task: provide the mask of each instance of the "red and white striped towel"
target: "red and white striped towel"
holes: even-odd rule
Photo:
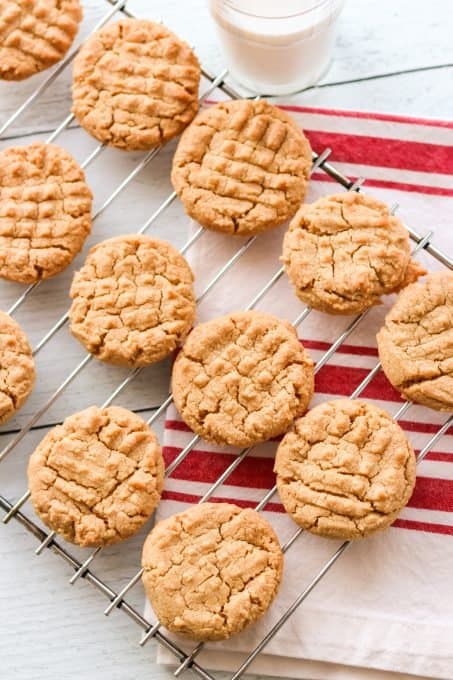
[[[369,678],[394,677],[394,672],[449,680],[453,679],[453,427],[419,465],[416,489],[408,506],[389,530],[352,545],[266,648],[266,656],[252,667],[258,673],[306,678]],[[350,178],[365,177],[364,191],[399,207],[398,217],[421,234],[434,230],[433,243],[451,254],[453,242],[453,123],[383,115],[285,106],[306,132],[314,149],[320,153],[327,147],[334,149],[330,160]],[[244,633],[223,644],[209,645],[200,660],[212,667],[234,669],[253,648],[338,547],[338,542],[302,534],[287,553],[282,588],[268,615]],[[279,267],[283,228],[260,237],[199,306],[198,322],[246,306]],[[373,310],[316,376],[316,393],[311,405],[351,393],[377,361],[375,335],[392,300]],[[201,442],[167,480],[157,520],[197,502],[234,458],[238,451]],[[214,497],[253,507],[274,483],[273,464],[276,442],[258,445],[217,491]],[[206,232],[189,254],[199,293],[238,248],[241,241]],[[347,326],[351,319],[312,312],[297,331],[316,362]],[[447,417],[416,405],[405,414],[401,423],[417,450],[421,450]],[[303,308],[284,276],[257,307],[293,321]],[[172,406],[167,413],[164,446],[165,461],[169,464],[193,436]],[[381,371],[361,396],[395,414],[401,401]],[[297,528],[285,514],[275,495],[264,511],[284,543]],[[308,201],[342,189],[319,170],[313,175]],[[425,251],[418,256],[429,270],[442,267]],[[159,653],[164,662],[169,660],[165,652]]]

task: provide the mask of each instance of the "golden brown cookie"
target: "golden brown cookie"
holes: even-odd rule
[[[146,20],[124,19],[104,27],[85,42],[75,60],[73,70],[73,112],[84,129],[101,142],[127,150],[143,150],[155,147],[178,135],[190,122],[198,111],[198,89],[200,77],[200,66],[192,49],[164,26]]]
[[[73,302],[69,312],[71,331],[87,350],[99,359],[108,363],[132,367],[144,366],[165,358],[183,341],[192,326],[195,316],[195,302],[192,271],[183,256],[167,242],[146,236],[133,234],[114,238],[104,241],[91,248],[83,267],[75,274],[70,292]]]
[[[389,526],[409,500],[415,484],[415,457],[414,452],[402,429],[385,411],[361,401],[341,399],[318,405],[305,416],[296,421],[293,428],[283,439],[278,448],[275,463],[278,490],[285,509],[295,522],[312,533],[332,538],[353,539],[362,537]]]
[[[170,630],[197,640],[222,640],[236,634],[263,615],[274,599],[280,583],[283,566],[283,555],[276,535],[270,524],[256,511],[225,503],[203,503],[159,522],[147,537],[142,553],[143,581],[147,595],[160,622]]]
[[[46,525],[72,543],[92,547],[103,546],[118,542],[136,533],[148,519],[158,504],[163,486],[163,459],[156,435],[140,417],[132,412],[119,407],[98,408],[93,406],[66,418],[65,422],[50,430],[30,457],[28,469],[29,488],[34,509]]]
[[[15,81],[21,80],[46,69],[62,59],[71,45],[77,33],[82,16],[82,10],[79,0],[3,0],[0,4],[0,79]]]
[[[290,324],[271,315],[253,311],[233,313],[198,325],[189,335],[174,363],[172,381],[174,402],[184,421],[200,436],[215,443],[244,447],[268,440],[285,432],[296,417],[305,411],[312,396],[314,387],[313,362],[299,341],[295,330]]]
[[[69,153],[57,146],[37,142],[23,147],[10,147],[0,153],[0,276],[10,280],[29,284],[56,275],[68,266],[81,249],[91,229],[92,194],[86,183],[83,171]]]
[[[282,260],[297,295],[301,300],[315,309],[332,314],[357,314],[381,302],[381,295],[396,292],[426,272],[417,262],[411,259],[408,233],[400,221],[392,215],[385,204],[360,192],[351,191],[321,198],[314,203],[303,205],[292,221],[284,239]]]
[[[33,388],[35,380],[35,368],[30,345],[25,334],[19,325],[9,316],[5,312],[0,312],[0,424],[4,423],[11,418],[27,399]]]
[[[406,399],[440,411],[453,412],[453,271],[444,271],[431,274],[421,283],[411,285],[401,292],[395,304],[386,316],[384,325],[377,335],[379,355],[383,369],[389,381]]]
[[[206,228],[237,235],[249,235],[264,231],[281,224],[294,215],[304,199],[312,162],[311,148],[302,131],[288,114],[265,101],[238,100],[220,103],[201,112],[182,136],[173,159],[172,182],[188,214]]]

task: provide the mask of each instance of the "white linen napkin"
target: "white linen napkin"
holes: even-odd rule
[[[352,544],[268,645],[249,670],[258,674],[322,680],[412,680],[416,677],[453,679],[453,431],[451,427],[419,466],[416,489],[410,502],[391,529]],[[397,202],[399,218],[423,235],[434,229],[433,243],[451,254],[453,243],[453,123],[351,112],[287,107],[306,131],[314,149],[320,153],[327,146],[334,150],[330,160],[349,177],[367,177],[363,190],[392,205]],[[267,615],[241,634],[225,642],[207,644],[196,660],[212,669],[235,670],[312,579],[341,543],[303,533],[286,554],[282,587]],[[278,269],[284,227],[258,237],[249,249],[204,299],[198,310],[198,322],[245,307]],[[313,405],[338,396],[348,396],[377,362],[375,335],[393,298],[389,297],[382,306],[374,308],[317,375]],[[157,511],[157,520],[175,513],[198,501],[215,479],[233,460],[238,451],[201,442],[167,480],[163,499]],[[215,498],[255,506],[274,483],[272,468],[276,442],[258,445],[215,494]],[[195,272],[199,294],[223,264],[236,252],[243,240],[206,232],[191,250],[189,259]],[[316,362],[350,322],[353,317],[332,317],[313,311],[297,330]],[[421,450],[448,416],[414,405],[400,421],[417,451]],[[257,307],[293,321],[303,308],[284,275]],[[193,436],[172,406],[168,409],[163,448],[168,465]],[[394,414],[402,401],[380,372],[361,396]],[[298,528],[284,513],[276,494],[263,513],[272,524],[283,544]],[[311,181],[308,201],[342,189],[318,170]],[[417,256],[430,271],[442,268],[426,251]],[[162,648],[158,655],[159,662],[175,664],[175,658]],[[179,639],[181,646],[189,651],[195,645]],[[148,604],[147,617],[156,620]]]

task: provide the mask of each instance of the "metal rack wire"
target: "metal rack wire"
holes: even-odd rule
[[[101,549],[96,549],[82,562],[73,555],[65,544],[58,540],[54,532],[45,532],[21,509],[30,496],[28,490],[13,503],[0,494],[0,506],[5,512],[2,522],[6,523],[14,518],[36,537],[40,543],[35,553],[39,554],[47,547],[72,567],[74,573],[70,580],[71,584],[82,577],[100,591],[109,602],[104,614],[109,615],[116,607],[128,615],[142,630],[141,646],[153,636],[173,653],[179,665],[173,674],[177,677],[189,667],[201,678],[216,680],[196,659],[203,647],[202,643],[195,646],[188,654],[160,630],[160,623],[148,621],[124,598],[141,578],[142,570],[133,575],[118,593],[93,572],[92,565]],[[231,680],[238,680],[256,657],[265,647],[350,545],[347,540],[335,552],[231,677]],[[88,353],[73,369],[49,398],[0,453],[0,463],[13,451],[76,377],[92,360]],[[62,61],[40,86],[0,128],[0,137],[41,95],[55,80],[78,53],[76,49]],[[313,153],[313,171],[319,168],[347,190],[359,190],[364,180],[350,180],[327,161],[331,150],[325,149],[321,154]],[[95,221],[130,183],[160,152],[160,147],[148,152],[115,189],[92,217]],[[453,269],[453,260],[431,243],[432,232],[422,236],[407,226],[410,236],[416,245],[413,252],[424,249],[446,267]],[[216,273],[198,297],[197,302],[202,300],[245,253],[258,237],[250,237]],[[364,312],[355,318],[316,363],[315,372],[319,371],[336,352],[368,313]],[[201,70],[209,84],[200,101],[219,88],[229,97],[235,99],[241,96],[225,83],[226,71],[214,77],[206,68]],[[250,452],[253,446],[239,452],[233,461],[208,490],[199,502],[207,501],[228,478]],[[126,8],[126,0],[106,0],[112,6],[93,30],[97,30],[119,12],[132,18],[133,14]],[[283,275],[281,266],[245,308],[252,309],[260,302]],[[40,340],[32,351],[36,355],[67,322],[69,314],[65,313]],[[449,417],[417,456],[417,462],[421,461],[453,423],[453,417]],[[165,475],[169,477],[200,440],[195,435],[166,469]],[[113,391],[102,406],[107,407],[138,376],[142,369],[134,369]],[[139,229],[139,233],[144,233],[175,199],[176,195],[173,191]],[[29,285],[7,312],[12,315],[29,298],[40,284]],[[349,398],[357,398],[380,370],[379,362],[366,376]],[[46,140],[52,143],[75,118],[70,113]],[[171,393],[147,421],[149,425],[155,422],[172,402]],[[106,148],[100,143],[81,164],[85,169]],[[185,254],[204,233],[200,227],[179,251]],[[276,492],[276,486],[268,490],[256,507],[259,512],[264,509]],[[307,306],[292,322],[294,327],[299,327],[312,311]],[[304,530],[298,529],[282,548],[286,553]],[[405,402],[393,417],[398,420],[411,408],[411,402]]]

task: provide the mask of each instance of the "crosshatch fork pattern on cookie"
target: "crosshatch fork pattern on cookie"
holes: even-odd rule
[[[207,671],[197,659],[203,648],[202,642],[195,646],[189,654],[185,652],[161,630],[159,622],[146,620],[142,614],[126,600],[126,595],[140,579],[141,571],[132,576],[124,588],[117,592],[96,574],[96,550],[83,562],[73,555],[67,544],[57,539],[55,533],[43,531],[22,508],[29,496],[28,491],[14,501],[8,500],[0,491],[0,507],[5,513],[3,519],[5,523],[14,518],[39,540],[37,554],[47,548],[60,557],[73,569],[72,583],[81,577],[94,586],[108,600],[107,615],[116,608],[127,614],[143,632],[141,644],[154,637],[174,654],[178,667],[175,672],[176,677],[189,668],[202,678],[215,680],[215,675]],[[231,680],[240,678],[255,658],[266,646],[351,543],[347,540],[330,558],[256,647],[232,676]],[[90,362],[91,356],[87,355],[68,375],[58,388],[0,453],[0,462],[5,459],[28,434],[50,407]],[[39,87],[0,128],[0,136],[31,106],[74,58],[76,50],[72,51],[50,74]],[[363,180],[352,182],[327,161],[330,152],[328,148],[319,154],[313,153],[314,169],[322,170],[346,190],[359,190]],[[160,152],[158,147],[146,154],[133,170],[114,190],[93,217],[94,220],[124,191],[138,174]],[[408,227],[409,234],[415,243],[414,252],[423,248],[446,267],[453,269],[453,261],[431,243],[432,232],[422,236]],[[251,236],[215,274],[198,298],[199,303],[244,254],[257,238]],[[315,372],[319,371],[335,353],[365,317],[366,312],[354,319],[316,363]],[[232,100],[240,96],[224,82],[226,73],[214,76],[203,68],[203,75],[209,82],[209,87],[202,95],[202,99],[218,88]],[[248,455],[250,447],[242,451],[212,485],[199,502],[208,500]],[[130,17],[131,13],[126,7],[126,0],[108,0],[111,7],[93,31],[120,13]],[[279,268],[246,307],[252,310],[283,275],[283,268]],[[453,417],[449,417],[417,456],[419,463],[453,423]],[[64,314],[34,347],[34,355],[67,323],[68,315]],[[143,234],[177,197],[174,191],[147,220],[139,231]],[[167,468],[166,475],[170,475],[196,445],[198,437],[194,436]],[[117,387],[102,406],[109,406],[142,369],[134,369]],[[380,365],[376,364],[350,396],[354,398],[359,396],[380,370]],[[10,308],[9,313],[13,314],[34,292],[40,282],[29,286]],[[74,120],[73,114],[69,114],[47,140],[52,142]],[[163,414],[172,400],[171,394],[147,421],[151,425]],[[276,492],[275,486],[264,494],[256,509],[263,510]],[[81,166],[86,167],[104,151],[104,145],[99,144]],[[200,228],[180,250],[186,253],[204,232]],[[312,311],[306,307],[293,322],[295,328],[303,323]],[[284,551],[288,551],[302,532],[299,528],[283,547]],[[405,402],[393,417],[398,420],[409,410],[411,403]]]

